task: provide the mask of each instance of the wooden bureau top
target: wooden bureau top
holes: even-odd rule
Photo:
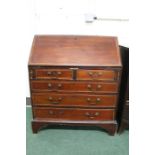
[[[92,36],[79,36],[47,35],[36,35],[34,38],[30,56],[29,61],[29,66],[37,66],[35,65],[44,66],[112,66],[121,67],[120,51],[119,51],[117,39],[116,37],[112,37]]]

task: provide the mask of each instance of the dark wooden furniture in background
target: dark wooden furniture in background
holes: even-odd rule
[[[118,115],[118,121],[119,125],[118,132],[121,134],[125,129],[129,129],[129,48],[128,48],[121,46],[120,45],[120,50],[121,54],[123,67],[122,74],[122,78],[120,88],[120,96],[121,96],[119,100],[118,112],[117,117]]]
[[[60,36],[36,35],[34,38],[29,61],[29,74],[31,98],[33,115],[32,125],[33,133],[37,133],[39,129],[50,124],[67,125],[94,126],[98,126],[108,131],[110,135],[114,135],[117,129],[116,113],[117,111],[117,104],[119,96],[119,89],[122,66],[118,43],[116,37],[79,36]]]

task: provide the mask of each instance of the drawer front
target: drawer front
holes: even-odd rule
[[[111,70],[77,70],[77,79],[80,80],[107,80],[114,81],[118,79],[118,72]]]
[[[114,93],[118,91],[118,83],[111,83],[95,82],[68,82],[48,81],[31,81],[31,85],[32,91],[49,91],[68,92],[95,92],[110,93]]]
[[[71,108],[67,109],[63,108],[34,108],[33,111],[34,117],[40,119],[44,119],[61,120],[78,120],[76,121],[85,120],[90,120],[107,121],[114,120],[115,115],[115,111],[111,109],[102,109],[104,110],[98,109],[77,109]]]
[[[73,75],[72,74],[72,70],[66,69],[37,69],[35,70],[36,78],[37,79],[57,79],[55,80],[59,79],[57,80],[61,79],[59,80],[63,79],[68,80],[72,80]]]
[[[117,99],[117,95],[90,95],[74,94],[76,95],[70,94],[65,94],[47,93],[33,93],[32,96],[32,101],[34,105],[49,106],[74,106],[78,107],[79,106],[84,107],[88,106],[97,107],[115,107],[116,105]]]

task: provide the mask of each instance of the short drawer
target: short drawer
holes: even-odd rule
[[[118,74],[119,72],[111,70],[83,70],[79,69],[78,71],[77,69],[77,79],[80,80],[105,80],[114,81],[118,79]]]
[[[72,70],[66,69],[36,69],[35,71],[36,79],[53,79],[58,80],[56,79],[60,80],[58,79],[62,80],[60,79],[68,80],[72,80],[73,75]]]
[[[109,109],[79,109],[71,108],[67,109],[63,108],[34,108],[33,111],[34,117],[37,119],[44,119],[61,120],[78,120],[76,121],[85,120],[90,120],[107,121],[114,120],[115,114],[115,110]]]
[[[118,92],[118,83],[116,82],[105,82],[107,83],[99,82],[76,82],[56,81],[40,81],[36,80],[38,81],[31,81],[31,88],[33,92],[38,91],[48,91],[67,92],[95,92],[110,93],[114,93]]]
[[[115,107],[116,105],[117,99],[117,95],[97,95],[73,94],[66,94],[48,93],[33,93],[32,96],[32,101],[33,105],[48,106],[56,106],[79,107],[77,106],[82,107]]]

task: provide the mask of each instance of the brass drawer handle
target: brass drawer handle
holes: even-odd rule
[[[91,98],[87,98],[87,101],[90,102],[91,100]]]
[[[52,97],[49,97],[48,100],[53,102],[49,102],[52,104],[60,104],[61,100],[62,102],[62,97],[60,97],[55,101],[54,102]]]
[[[56,75],[56,72],[54,71],[49,71],[46,73],[50,76],[51,74],[52,76]]]
[[[87,102],[92,105],[95,105],[97,103],[91,102],[91,98],[87,98]]]
[[[88,72],[88,75],[92,78],[96,78],[98,76],[96,74],[92,72]]]
[[[87,98],[87,102],[92,105],[94,105],[100,102],[102,100],[99,98],[97,98],[95,102],[91,102],[91,98]]]
[[[96,111],[95,116],[99,116],[100,114],[101,113],[97,112]]]
[[[48,71],[47,74],[49,77],[50,75],[53,80],[56,79],[57,79],[56,73],[54,72]]]
[[[96,92],[97,90],[102,88],[102,84],[101,86],[100,84],[96,86]],[[92,85],[90,84],[88,84],[87,87],[89,90],[92,90]],[[95,91],[95,90],[94,89],[94,91]]]
[[[58,70],[57,74],[60,75],[63,73],[59,71]]]
[[[89,88],[93,87],[89,84],[86,86]]]
[[[100,76],[104,74],[102,72],[98,72],[99,77]]]
[[[102,85],[97,85],[98,90],[99,89],[102,88]]]
[[[97,116],[101,115],[100,114],[99,112],[94,112],[96,113],[92,114],[88,112],[86,112],[85,115],[88,116],[94,116],[92,115]]]
[[[91,77],[93,74],[93,72],[88,72],[88,73]]]
[[[87,87],[90,91],[92,89],[92,85],[88,84]]]
[[[58,100],[61,101],[62,99],[62,97],[59,97]]]
[[[52,75],[52,73],[53,72],[49,71],[48,70],[47,75]]]
[[[54,99],[51,97],[49,97],[48,100],[52,101]]]
[[[89,112],[86,112],[85,114],[86,116],[90,116]]]
[[[98,98],[97,97],[96,102],[100,102],[101,100],[102,99]]]
[[[93,78],[99,78],[97,77],[103,75],[103,73],[101,72],[93,72],[95,73],[91,72],[87,72],[89,73],[87,74]]]
[[[54,113],[51,109],[48,113],[51,115],[55,114]]]
[[[52,84],[50,83],[48,83],[48,88],[51,88],[52,86]]]
[[[85,116],[86,116],[90,118],[90,119],[94,119],[96,117],[100,115],[100,113],[99,112],[95,112],[94,114],[87,112],[86,111]]]
[[[59,75],[63,74],[62,73],[61,71],[56,72],[58,71],[49,71],[48,70],[47,75],[51,76],[50,75],[54,76]]]
[[[58,84],[57,87],[60,88],[62,87],[62,84]]]

